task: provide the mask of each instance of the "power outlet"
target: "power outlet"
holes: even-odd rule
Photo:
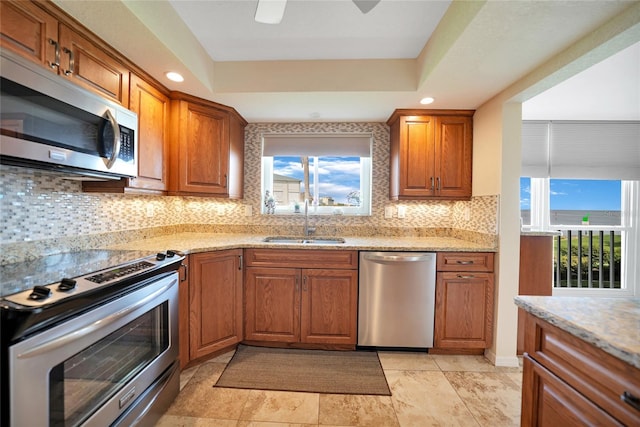
[[[252,216],[252,206],[250,205],[245,205],[244,208],[244,215],[245,217],[249,217]]]
[[[386,206],[385,209],[384,213],[384,217],[387,219],[389,219],[393,218],[393,206]]]
[[[404,219],[406,216],[406,207],[404,206],[398,206],[397,209],[397,217],[400,219]]]
[[[149,218],[153,217],[154,215],[154,209],[153,205],[149,204],[146,207],[146,217]]]

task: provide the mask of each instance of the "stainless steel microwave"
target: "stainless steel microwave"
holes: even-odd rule
[[[90,177],[117,179],[121,177],[135,177],[137,173],[138,142],[137,137],[138,120],[136,114],[116,103],[89,92],[54,74],[6,51],[1,51],[0,56],[1,81],[0,86],[0,161],[4,164],[33,167],[69,172]]]

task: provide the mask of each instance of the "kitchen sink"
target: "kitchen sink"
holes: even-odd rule
[[[301,244],[342,244],[346,242],[343,238],[331,237],[307,237],[271,236],[263,239],[264,242],[273,243]]]

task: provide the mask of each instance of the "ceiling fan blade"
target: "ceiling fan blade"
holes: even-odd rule
[[[365,14],[372,10],[380,1],[381,0],[352,0],[355,5],[360,9],[363,14]]]
[[[256,22],[268,24],[279,24],[283,17],[287,1],[288,0],[258,0],[256,11],[254,18]]]

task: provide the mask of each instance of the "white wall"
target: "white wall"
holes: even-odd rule
[[[494,344],[486,355],[497,365],[512,365],[516,359],[517,327],[517,309],[512,299],[517,293],[519,277],[519,189],[521,138],[521,103],[532,97],[640,40],[640,3],[607,22],[603,26],[549,60],[478,108],[474,117],[474,161],[473,184],[474,196],[493,194],[499,194],[499,218],[498,223],[499,245],[498,261],[496,267],[496,285],[494,331]]]
[[[518,366],[516,354],[517,330],[517,309],[513,301],[518,291],[519,261],[519,237],[520,233],[519,216],[519,197],[521,104],[515,103],[505,104],[502,99],[497,99],[480,107],[474,115],[474,171],[473,175],[474,195],[499,194],[499,217],[498,221],[499,239],[499,251],[497,255],[494,322],[494,344],[485,354],[494,364],[502,366]]]

